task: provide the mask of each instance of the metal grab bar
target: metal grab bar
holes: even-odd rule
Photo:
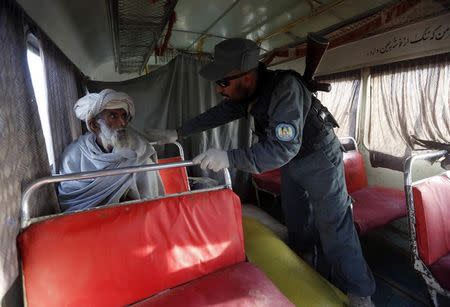
[[[412,173],[413,163],[418,160],[425,160],[427,161],[436,160],[446,155],[448,151],[444,150],[439,150],[441,151],[435,151],[423,153],[412,155],[408,157],[405,163],[404,170],[404,181],[405,187],[407,186],[411,186],[412,184]]]
[[[63,175],[56,175],[40,178],[31,182],[25,189],[22,195],[21,204],[21,227],[23,228],[27,225],[27,221],[30,219],[29,206],[31,195],[39,188],[43,185],[67,181],[89,179],[100,177],[112,176],[149,171],[154,171],[172,168],[192,166],[195,165],[192,161],[182,161],[180,162],[158,164],[150,164],[138,166],[134,166],[119,168],[108,170],[103,170],[87,172],[83,172]],[[231,179],[229,172],[227,168],[223,169],[225,182],[224,187],[231,189],[232,188]]]
[[[181,144],[177,141],[172,142],[162,143],[158,141],[149,141],[148,137],[137,129],[131,126],[127,127],[143,139],[148,141],[150,145],[155,146],[167,145],[171,144],[175,145],[178,149],[180,156],[184,162],[185,157],[184,156],[184,151]]]
[[[342,141],[349,140],[354,144],[355,151],[359,151],[358,148],[357,142],[356,141],[354,137],[346,136],[348,137],[339,137],[339,141],[340,141],[342,145]]]
[[[431,161],[439,159],[447,154],[447,150],[441,150],[439,151],[435,151],[418,154],[413,155],[407,158],[404,168],[404,188],[407,206],[409,230],[409,243],[412,254],[414,269],[418,271],[424,279],[429,289],[430,295],[433,301],[436,299],[434,291],[436,290],[443,295],[447,291],[443,289],[435,279],[428,268],[421,259],[419,255],[417,243],[415,206],[414,204],[412,170],[414,162],[421,160]]]
[[[181,144],[177,141],[165,143],[162,143],[156,142],[155,141],[153,142],[148,143],[153,146],[157,146],[168,145],[172,144],[176,146],[178,148],[179,154],[183,161],[184,161],[184,151]]]

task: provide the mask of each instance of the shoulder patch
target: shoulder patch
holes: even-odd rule
[[[275,134],[278,140],[283,141],[292,141],[294,138],[296,134],[295,128],[293,125],[285,123],[281,123],[277,125],[275,129]]]

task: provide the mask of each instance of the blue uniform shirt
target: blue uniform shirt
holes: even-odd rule
[[[311,105],[311,94],[303,83],[292,74],[286,73],[278,77],[276,72],[267,70],[260,66],[256,95],[256,102],[249,107],[249,102],[245,103],[226,100],[196,117],[186,122],[177,130],[183,136],[213,128],[243,117],[250,115],[254,117],[256,133],[259,138],[258,142],[249,147],[229,150],[228,155],[230,166],[251,173],[259,173],[280,167],[287,163],[298,154],[302,144],[303,129],[308,112]]]

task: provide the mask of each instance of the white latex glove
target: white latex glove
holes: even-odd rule
[[[149,141],[155,141],[159,143],[160,144],[171,143],[175,142],[178,138],[178,134],[176,130],[174,129],[166,129],[168,130],[162,129],[145,129],[144,132]]]
[[[210,169],[216,172],[225,168],[229,168],[229,162],[227,152],[222,150],[216,149],[210,149],[205,152],[197,156],[193,160],[193,164],[200,164],[200,166],[203,170]]]

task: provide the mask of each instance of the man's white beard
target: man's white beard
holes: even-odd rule
[[[114,149],[131,148],[132,146],[132,141],[129,134],[127,129],[123,128],[115,129],[109,128],[103,119],[100,119],[97,121],[100,127],[100,131],[97,137],[104,148],[105,149],[110,152]]]

